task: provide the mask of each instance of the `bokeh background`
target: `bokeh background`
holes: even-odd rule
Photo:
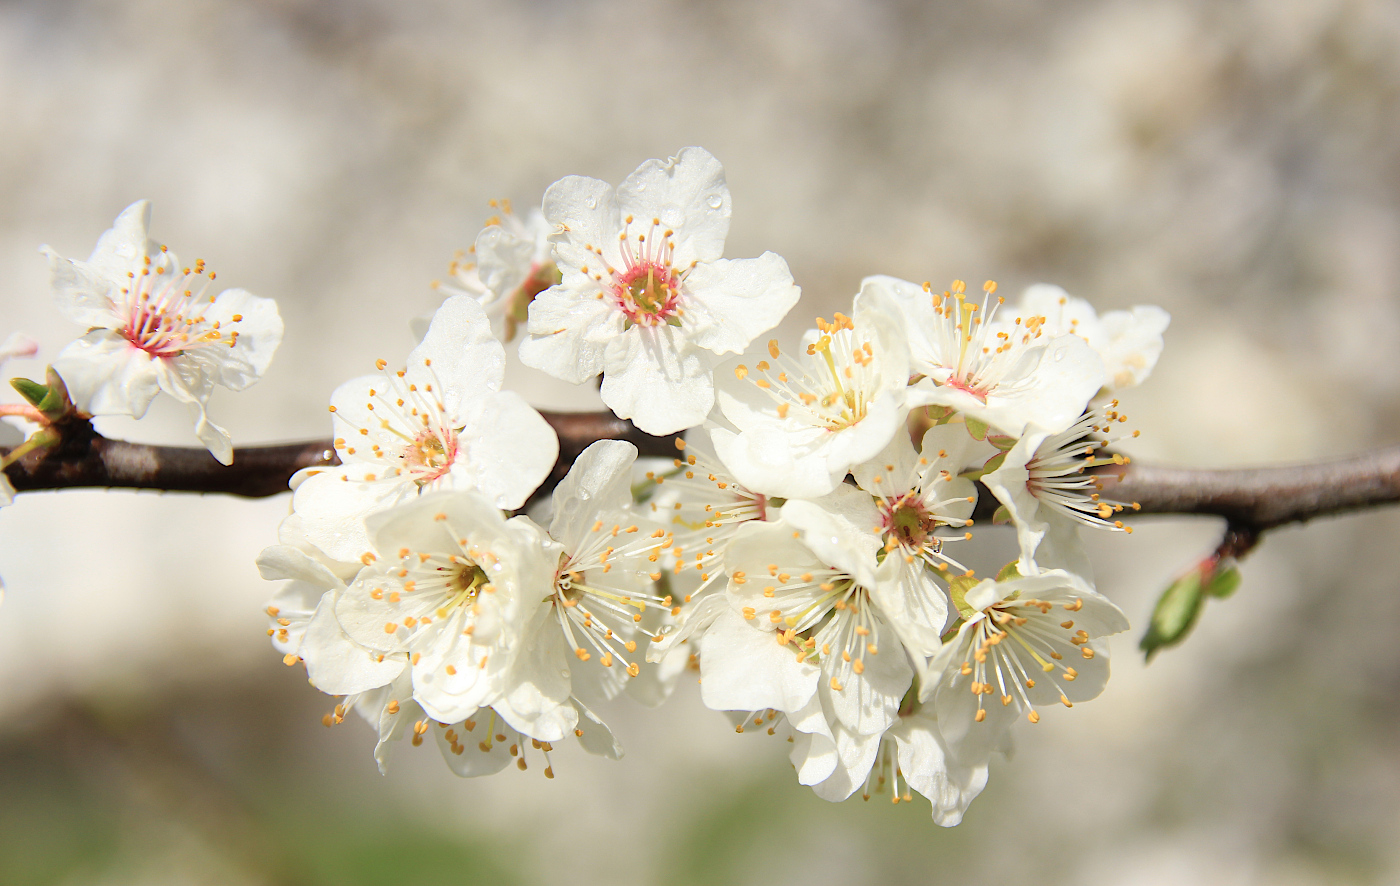
[[[783,254],[806,294],[786,332],[845,305],[869,272],[933,281],[998,279],[1005,294],[1045,279],[1108,309],[1159,303],[1175,317],[1155,376],[1125,398],[1139,458],[1218,467],[1351,454],[1400,437],[1400,5],[1346,0],[979,2],[395,2],[391,0],[6,0],[0,8],[0,332],[28,330],[51,358],[76,333],[52,310],[41,243],[82,258],[124,205],[154,199],[154,235],[231,283],[279,300],[288,331],[267,378],[244,395],[215,396],[212,411],[242,445],[328,435],[325,401],[334,385],[412,347],[407,321],[437,305],[430,283],[474,237],[496,196],[527,208],[555,178],[574,172],[617,181],[644,159],[703,144],[725,162],[735,206],[728,255]],[[320,726],[329,702],[267,646],[255,554],[273,540],[287,501],[85,491],[23,495],[0,519],[0,884],[760,883],[993,882],[1168,884],[1400,884],[1400,517],[1386,510],[1273,533],[1244,566],[1241,591],[1211,607],[1187,644],[1143,666],[1135,636],[1164,583],[1215,544],[1213,520],[1140,520],[1135,535],[1093,538],[1101,584],[1138,626],[1112,642],[1115,676],[1100,699],[1028,724],[959,829],[934,828],[925,802],[827,805],[796,784],[779,741],[735,733],[687,684],[656,713],[622,704],[607,713],[629,751],[622,764],[561,750],[550,782],[534,771],[465,782],[449,775],[434,751],[403,752],[388,778],[376,774],[366,725]],[[145,422],[105,421],[108,434],[152,442],[193,443],[185,413],[160,401]],[[514,368],[509,381],[542,406],[588,407],[590,397]],[[42,361],[19,361],[8,374],[41,375]]]

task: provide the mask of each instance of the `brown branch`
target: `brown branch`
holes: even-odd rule
[[[222,466],[202,448],[146,445],[108,439],[97,433],[88,421],[72,419],[56,426],[62,441],[51,449],[29,452],[4,470],[17,492],[96,487],[220,493],[249,497],[265,497],[286,491],[289,478],[300,468],[337,463],[330,439],[269,446],[238,448],[232,465]],[[541,413],[559,435],[560,454],[553,471],[540,489],[547,491],[557,484],[580,453],[591,443],[604,438],[632,441],[644,455],[674,455],[674,437],[651,437],[610,413]]]
[[[1104,469],[1104,498],[1141,504],[1141,513],[1215,515],[1225,518],[1230,525],[1260,532],[1280,525],[1375,506],[1400,503],[1400,444],[1340,459],[1300,464],[1243,469],[1188,469],[1133,463]]]
[[[1132,463],[1100,469],[1104,499],[1138,503],[1142,514],[1216,515],[1225,518],[1229,526],[1252,537],[1277,525],[1381,505],[1400,503],[1400,449],[1397,445],[1342,459],[1296,465],[1242,469],[1191,469]],[[86,421],[74,420],[59,428],[63,440],[52,449],[30,452],[5,470],[17,491],[89,487],[111,487],[221,493],[261,498],[285,491],[291,474],[304,467],[336,463],[329,439],[238,449],[232,466],[220,466],[204,449],[136,444],[102,438]],[[608,413],[545,413],[560,438],[560,456],[540,495],[552,490],[585,447],[602,438],[632,441],[644,455],[674,456],[674,437],[656,437],[642,433],[631,424]],[[989,518],[997,503],[986,493],[979,500],[977,519]]]

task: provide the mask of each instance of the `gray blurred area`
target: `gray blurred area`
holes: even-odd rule
[[[986,2],[392,2],[388,0],[7,0],[0,10],[0,335],[22,328],[43,342],[42,360],[11,363],[8,374],[34,375],[77,331],[52,310],[41,242],[79,258],[131,200],[154,199],[154,235],[230,283],[279,300],[288,332],[265,381],[242,395],[215,396],[211,411],[242,445],[328,435],[327,395],[341,381],[412,348],[407,322],[438,303],[431,285],[504,196],[524,208],[565,173],[618,180],[643,160],[699,143],[724,161],[735,201],[728,255],[783,254],[806,294],[786,333],[845,306],[866,273],[934,281],[997,279],[1007,295],[1044,279],[1109,309],[1159,303],[1175,317],[1156,375],[1124,398],[1138,458],[1196,465],[1242,465],[1343,455],[1400,438],[1400,5],[1341,0]],[[1135,644],[1157,591],[1216,542],[1212,520],[1139,520],[1135,535],[1093,538],[1100,587],[1128,611],[1136,630],[1113,641],[1115,677],[1101,698],[1028,724],[959,829],[933,827],[925,801],[826,804],[795,783],[781,740],[742,734],[700,706],[692,679],[656,713],[622,703],[608,713],[629,753],[620,764],[561,750],[552,782],[535,769],[466,782],[449,775],[434,750],[403,748],[389,777],[376,774],[366,725],[320,726],[332,703],[268,647],[262,607],[271,590],[252,566],[289,502],[98,492],[22,495],[0,521],[0,884],[804,883],[1396,884],[1400,873],[1400,514],[1379,511],[1274,533],[1246,563],[1237,596],[1213,603],[1188,643],[1144,666]],[[194,444],[184,411],[159,402],[145,422],[103,422],[114,437]],[[586,397],[513,365],[509,381],[539,405],[587,407]],[[1009,553],[1008,532],[981,531]]]

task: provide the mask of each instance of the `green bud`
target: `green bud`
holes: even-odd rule
[[[969,416],[965,418],[967,428],[972,437],[980,441],[986,439],[988,430],[988,425]]]
[[[10,379],[11,386],[33,406],[38,407],[49,393],[49,389],[47,386],[22,377],[15,377]]]
[[[1003,566],[996,576],[996,581],[1001,582],[1008,581],[1022,577],[1018,565],[1018,561],[1011,561]]]
[[[1004,505],[1000,505],[995,511],[992,518],[993,525],[1003,525],[1011,521],[1011,516],[1008,508]]]
[[[1202,603],[1202,587],[1200,572],[1194,569],[1175,581],[1163,592],[1154,608],[1147,631],[1139,643],[1148,660],[1161,648],[1174,645],[1182,641],[1199,616]]]

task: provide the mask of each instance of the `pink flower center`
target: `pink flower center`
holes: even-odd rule
[[[215,276],[212,272],[205,275],[203,261],[197,261],[193,269],[187,268],[177,275],[165,262],[153,265],[149,255],[140,273],[128,272],[129,285],[122,289],[114,306],[123,319],[119,333],[134,346],[157,358],[173,358],[193,349],[218,344],[233,348],[240,333],[222,331],[220,321],[207,322],[202,310],[215,300],[213,296],[205,297],[204,292]],[[242,319],[241,315],[234,315],[231,322],[236,323]]]
[[[456,459],[458,448],[458,439],[455,431],[444,427],[431,430],[424,430],[410,443],[403,448],[402,457],[405,466],[412,475],[414,480],[421,484],[431,483],[447,473]]]
[[[660,219],[653,219],[647,232],[631,236],[632,215],[625,218],[626,228],[619,238],[625,268],[613,270],[612,294],[614,303],[624,314],[631,325],[656,327],[663,324],[679,326],[683,312],[679,304],[683,274],[670,264],[674,250],[673,231],[666,229],[657,235]]]

